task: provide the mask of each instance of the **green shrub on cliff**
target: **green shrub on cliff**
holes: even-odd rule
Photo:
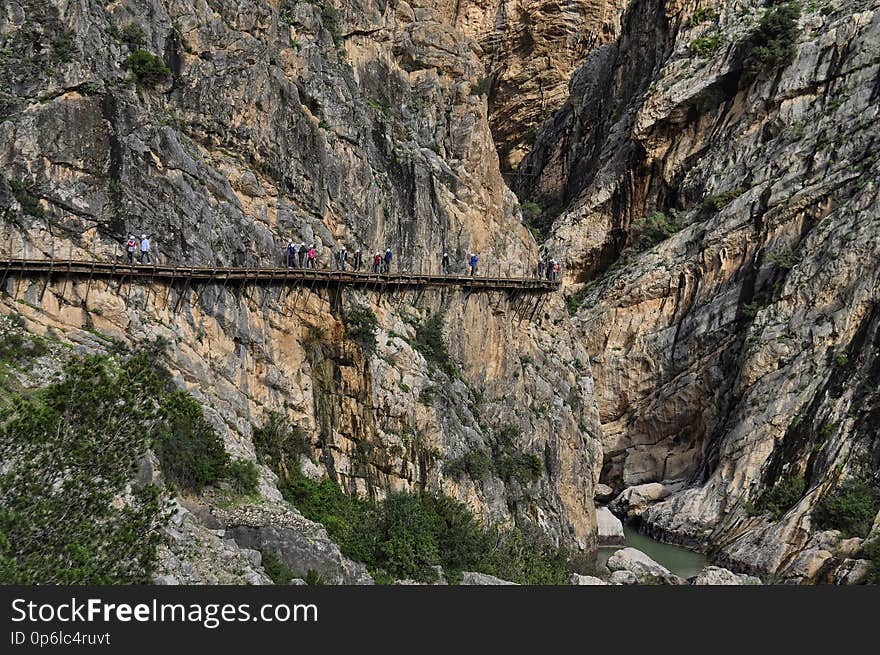
[[[311,455],[311,443],[303,430],[290,422],[280,413],[271,412],[263,424],[253,430],[252,440],[257,454],[258,460],[283,477],[289,476],[291,471],[298,469],[300,455]]]
[[[795,2],[786,2],[772,7],[765,12],[758,26],[745,43],[745,68],[754,72],[767,72],[785,67],[795,59],[798,34],[798,20],[801,14],[800,6]]]
[[[569,570],[568,552],[559,549],[537,532],[519,528],[501,529],[482,527],[468,508],[457,500],[441,495],[399,492],[388,495],[384,500],[374,503],[362,498],[346,494],[330,479],[315,481],[297,471],[281,480],[279,487],[283,495],[308,518],[323,524],[333,540],[347,557],[366,564],[377,581],[384,584],[403,577],[428,582],[436,580],[435,565],[441,565],[452,582],[465,570],[480,571],[522,583],[541,584],[563,583]]]
[[[758,510],[769,512],[775,522],[780,520],[784,514],[794,507],[803,496],[806,489],[806,482],[803,477],[795,476],[779,479],[774,486],[762,496],[757,505]]]
[[[632,226],[628,245],[635,252],[642,252],[651,248],[672,236],[684,228],[686,223],[676,214],[667,215],[661,212],[654,212]]]
[[[171,75],[171,71],[164,63],[161,58],[147,51],[138,49],[131,53],[126,59],[123,66],[130,71],[134,76],[139,84],[151,87],[163,81]]]
[[[65,366],[63,378],[32,395],[15,397],[0,417],[0,459],[6,464],[0,478],[0,582],[8,584],[109,584],[149,582],[156,561],[155,548],[159,540],[158,528],[168,519],[157,487],[150,485],[136,486],[127,494],[126,487],[136,474],[138,462],[147,453],[153,424],[160,418],[147,386],[129,383],[126,369],[104,358],[91,356],[72,360]]]
[[[846,482],[834,492],[826,495],[818,502],[812,513],[813,522],[818,529],[822,530],[839,529],[844,537],[866,537],[880,508],[880,486],[863,478],[856,478]]]
[[[135,483],[139,467],[151,448],[158,455],[164,480],[184,491],[199,491],[206,485],[228,479],[237,493],[254,493],[258,473],[252,462],[230,464],[222,441],[203,417],[200,405],[186,393],[176,388],[169,372],[157,363],[163,346],[156,342],[128,356],[74,356],[65,363],[61,376],[46,387],[32,391],[8,384],[0,398],[0,462],[5,463],[0,478],[0,582],[23,584],[110,584],[150,582],[156,561],[155,548],[160,539],[158,529],[167,522],[168,513],[157,485]],[[27,356],[34,357],[34,350],[8,344],[14,355],[4,366],[21,366]]]
[[[448,350],[443,333],[444,315],[438,312],[431,315],[416,326],[415,340],[410,344],[423,355],[430,366],[442,371],[451,377],[458,375],[458,370]]]
[[[377,345],[376,337],[376,333],[378,329],[378,320],[371,308],[366,306],[356,305],[345,314],[344,321],[346,336],[356,342],[367,355],[375,353]]]

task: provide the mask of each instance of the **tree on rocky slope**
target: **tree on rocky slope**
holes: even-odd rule
[[[29,398],[20,395],[0,414],[0,458],[5,464],[0,480],[0,581],[7,584],[75,584],[140,583],[149,581],[155,560],[155,549],[165,514],[158,489],[154,484],[128,488],[137,471],[137,462],[147,453],[150,431],[144,428],[155,422],[157,409],[149,400],[145,385],[129,384],[127,368],[95,356],[71,360],[65,367],[63,378]]]

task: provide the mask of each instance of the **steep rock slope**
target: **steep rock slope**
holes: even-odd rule
[[[619,17],[626,5],[625,0],[545,0],[510,2],[506,0],[455,2],[456,25],[462,33],[476,38],[481,48],[481,59],[487,71],[481,85],[489,98],[489,119],[504,173],[513,173],[533,142],[536,127],[567,100],[569,81],[572,73],[590,51],[616,37],[619,27]]]
[[[316,243],[325,268],[336,248],[395,249],[395,268],[438,271],[440,252],[448,249],[459,271],[468,252],[480,252],[487,269],[522,273],[536,258],[537,246],[521,222],[517,200],[502,182],[483,97],[474,90],[482,76],[477,44],[456,30],[442,11],[419,3],[189,2],[143,0],[108,3],[32,0],[6,3],[0,14],[3,92],[0,101],[2,252],[14,256],[122,259],[120,244],[131,233],[152,235],[159,262],[248,266],[278,264],[286,238]],[[573,340],[560,297],[548,297],[531,323],[505,295],[429,291],[415,296],[231,288],[221,284],[196,288],[80,281],[44,285],[14,277],[4,277],[4,312],[22,314],[28,329],[91,349],[102,348],[93,331],[131,345],[162,336],[169,344],[167,364],[180,384],[195,394],[235,455],[254,458],[251,432],[277,410],[308,433],[321,471],[350,491],[381,497],[391,489],[441,489],[465,501],[488,522],[509,522],[516,516],[529,519],[560,541],[590,550],[596,545],[592,489],[602,453],[589,364],[585,349]],[[542,462],[539,480],[518,480],[489,471],[479,479],[444,474],[445,463],[477,449],[490,449],[503,434],[517,434],[515,447]],[[444,335],[461,375],[440,373],[414,345],[415,327],[436,311],[442,313]],[[379,319],[376,355],[356,345],[344,321],[357,305],[370,306]],[[157,55],[170,70],[134,82],[137,49]],[[262,469],[261,493],[269,503],[281,501],[270,471]]]
[[[759,47],[769,42],[753,37],[772,8],[744,2],[634,2],[624,18],[620,40],[595,52],[573,78],[571,99],[543,128],[535,148],[523,164],[521,195],[568,207],[554,224],[547,245],[553,252],[566,253],[580,332],[592,356],[605,450],[602,480],[620,490],[640,483],[677,481],[651,496],[658,503],[636,508],[648,530],[664,538],[714,550],[733,566],[798,579],[826,579],[844,555],[833,555],[834,544],[816,547],[810,510],[845,479],[877,476],[880,465],[877,418],[876,347],[880,228],[877,179],[880,7],[875,1],[806,5],[792,32],[792,49],[773,61],[759,61]],[[770,492],[800,478],[806,487],[776,517],[759,510]]]

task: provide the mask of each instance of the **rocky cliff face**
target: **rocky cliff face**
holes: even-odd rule
[[[150,233],[160,262],[246,266],[279,264],[285,239],[317,243],[321,265],[329,267],[335,248],[394,249],[396,268],[438,272],[440,252],[448,251],[461,271],[467,252],[480,252],[484,268],[521,273],[536,259],[537,245],[523,225],[516,197],[503,183],[480,84],[484,69],[479,45],[440,7],[420,2],[189,2],[134,0],[115,3],[13,0],[0,9],[0,132],[2,252],[11,256],[119,259],[126,235]],[[592,487],[602,458],[588,354],[574,338],[560,297],[546,298],[532,322],[513,312],[522,299],[501,295],[430,291],[408,296],[209,286],[194,288],[78,281],[52,285],[7,276],[3,311],[21,313],[30,331],[53,334],[88,351],[107,347],[94,331],[130,345],[161,336],[170,343],[167,363],[180,385],[194,393],[234,454],[253,459],[252,429],[277,410],[309,433],[321,473],[335,478],[349,491],[380,497],[392,489],[439,489],[464,500],[488,523],[528,519],[562,542],[591,551],[596,542]],[[512,427],[518,450],[538,456],[544,472],[537,482],[444,475],[444,463],[490,443]],[[437,311],[444,316],[444,335],[461,376],[438,373],[413,344],[415,325]],[[375,356],[347,339],[343,319],[354,305],[370,306],[380,322]],[[271,471],[262,470],[261,493],[269,504],[281,502]],[[129,56],[139,49],[158,56],[159,71],[141,70]],[[251,524],[225,515],[209,527],[235,534]],[[199,567],[179,554],[167,574],[189,561],[184,579],[193,582]],[[191,515],[181,519],[180,534],[197,534]]]
[[[794,27],[791,53],[769,63],[758,61],[756,49],[769,43],[754,37],[768,8],[745,2],[634,2],[623,19],[620,39],[595,51],[573,77],[570,100],[543,128],[533,151],[523,162],[520,195],[567,207],[552,228],[547,247],[567,254],[579,334],[591,355],[605,447],[602,479],[618,491],[643,483],[666,482],[638,511],[647,530],[663,538],[717,551],[721,559],[739,568],[801,580],[829,579],[846,554],[835,553],[834,536],[817,546],[810,511],[845,478],[877,476],[880,465],[877,406],[878,238],[880,227],[877,179],[880,7],[876,1],[806,4]],[[806,488],[777,518],[753,510],[765,495],[790,479],[804,479]]]
[[[455,26],[463,33],[478,40],[485,72],[481,87],[489,98],[489,119],[501,162],[502,171],[512,173],[533,144],[537,127],[566,101],[571,74],[590,51],[614,38],[618,32],[620,15],[626,5],[624,0],[542,0],[531,2],[508,2],[504,0],[454,3]]]

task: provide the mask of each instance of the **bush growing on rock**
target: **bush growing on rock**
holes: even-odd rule
[[[458,374],[457,368],[449,353],[443,334],[444,319],[443,314],[438,312],[431,315],[416,326],[415,339],[411,345],[421,353],[430,365],[452,377]]]
[[[689,49],[697,56],[705,58],[710,56],[720,49],[723,44],[723,38],[718,34],[713,34],[702,37],[699,37],[690,42]]]
[[[655,212],[632,226],[629,245],[635,252],[641,252],[649,249],[667,239],[685,227],[684,222],[675,214],[668,216],[661,212]]]
[[[160,539],[158,529],[168,517],[157,486],[136,486],[127,494],[126,488],[137,472],[138,463],[146,454],[152,435],[151,426],[161,420],[150,386],[129,379],[128,369],[106,358],[91,356],[71,360],[64,368],[63,378],[31,395],[15,395],[0,417],[0,459],[6,464],[0,478],[0,581],[6,584],[126,584],[150,582],[156,559],[155,548]]]
[[[284,477],[288,477],[293,470],[298,470],[300,456],[311,454],[311,444],[305,432],[298,426],[292,424],[280,413],[272,412],[261,426],[254,429],[252,439],[259,461]]]
[[[230,461],[228,466],[226,476],[229,481],[232,488],[235,493],[245,495],[255,495],[258,491],[259,473],[256,465],[253,461],[242,459]]]
[[[803,496],[806,489],[806,481],[801,476],[793,476],[779,479],[774,486],[762,496],[757,505],[758,510],[769,512],[775,522],[780,520],[784,514],[794,507]]]
[[[378,327],[378,320],[371,308],[364,306],[356,305],[346,314],[344,320],[346,335],[358,344],[364,352],[369,355],[375,353],[377,345],[376,334]]]
[[[408,578],[429,583],[437,578],[436,564],[442,566],[451,581],[455,581],[463,570],[479,571],[523,583],[555,584],[564,582],[570,569],[568,553],[557,548],[539,533],[519,528],[501,529],[481,527],[471,511],[457,500],[441,495],[402,492],[391,494],[382,501],[374,503],[356,496],[345,494],[337,484],[328,478],[316,482],[297,471],[281,480],[279,487],[283,495],[308,518],[323,524],[333,540],[347,557],[366,564],[377,581],[387,583],[397,579]]]
[[[834,492],[826,495],[818,502],[812,513],[812,519],[817,528],[821,530],[839,529],[845,537],[857,536],[866,537],[880,508],[880,486],[863,478],[856,478],[846,482]]]
[[[125,60],[124,65],[134,76],[139,84],[150,87],[154,86],[165,80],[171,74],[171,70],[165,65],[161,58],[147,51],[138,49],[131,53]]]
[[[154,437],[154,444],[165,480],[177,486],[180,490],[199,493],[207,486],[226,477],[229,459],[221,440],[203,416],[201,406],[183,390],[175,390],[165,395],[160,405],[161,422]]]
[[[801,14],[800,6],[795,2],[786,2],[772,7],[765,12],[758,26],[745,43],[745,68],[753,72],[768,72],[786,66],[794,60],[796,53],[796,45],[799,31],[797,22]]]

